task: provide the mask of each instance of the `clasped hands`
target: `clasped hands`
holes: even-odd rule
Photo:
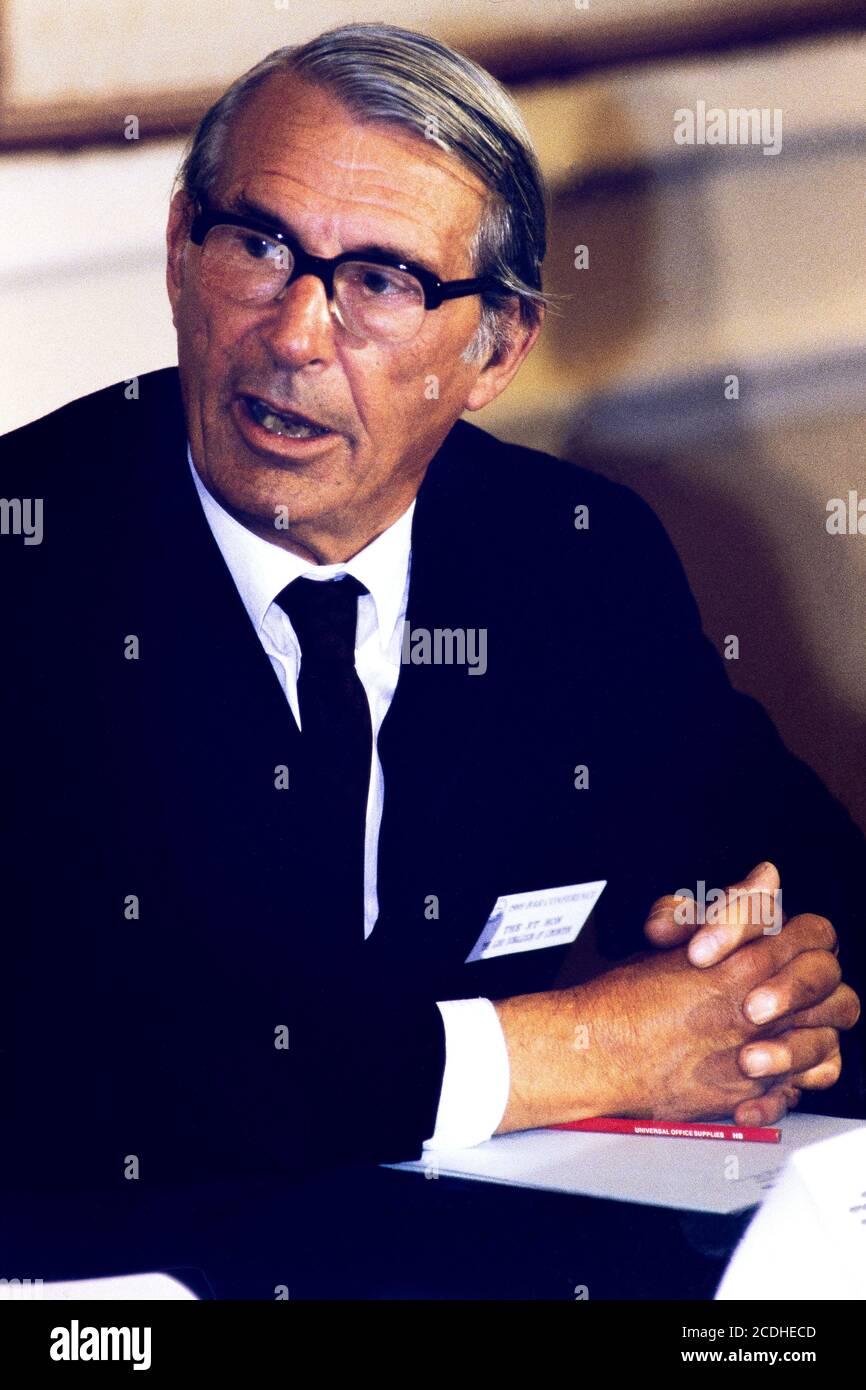
[[[744,881],[727,889],[724,904],[718,902],[706,915],[706,924],[694,922],[693,903],[670,895],[654,903],[643,929],[652,946],[669,949],[685,945],[688,962],[699,969],[711,970],[727,960],[732,977],[745,989],[741,1007],[752,1036],[737,1050],[736,1063],[743,1078],[752,1082],[756,1093],[733,1105],[734,1122],[741,1125],[773,1124],[798,1103],[803,1089],[825,1089],[837,1082],[842,1068],[838,1031],[852,1027],[861,1012],[856,993],[842,981],[835,931],[826,919],[807,913],[784,922],[778,905],[779,875],[774,865],[765,862],[755,867]]]
[[[841,1072],[839,1032],[855,1025],[861,1009],[856,993],[842,981],[833,926],[823,917],[804,913],[784,922],[777,909],[779,877],[774,865],[763,863],[719,897],[705,923],[689,921],[688,900],[672,895],[656,901],[643,928],[654,951],[643,953],[576,987],[495,1001],[509,1056],[511,1091],[499,1133],[603,1115],[686,1120],[731,1116],[737,1125],[772,1125],[797,1103],[803,1090],[832,1087]]]

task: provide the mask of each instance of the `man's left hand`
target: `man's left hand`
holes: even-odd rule
[[[736,1124],[770,1124],[798,1103],[802,1089],[824,1089],[834,1084],[842,1071],[837,1029],[853,1027],[861,1010],[857,994],[842,982],[835,940],[833,947],[802,951],[779,972],[751,991],[743,1002],[743,1010],[752,1021],[767,1026],[760,1041],[743,1048],[737,1061],[744,1075],[779,1079],[761,1098],[745,1102],[734,1112]],[[726,889],[724,901],[715,901],[706,914],[696,913],[694,901],[670,894],[654,902],[644,928],[646,938],[656,947],[669,948],[688,944],[688,957],[697,968],[706,969],[724,960],[745,943],[783,929],[778,871],[771,863],[758,864],[745,880]],[[804,1050],[807,1030],[822,1029],[828,1038],[822,1061],[803,1070],[797,1070],[797,1058]],[[695,919],[704,914],[704,923]]]

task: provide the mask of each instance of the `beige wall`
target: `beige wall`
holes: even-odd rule
[[[655,68],[528,94],[523,105],[555,188],[547,285],[565,297],[521,378],[482,417],[493,432],[586,463],[634,487],[659,512],[683,559],[710,635],[723,652],[726,635],[739,636],[739,658],[727,664],[733,682],[765,703],[790,747],[812,763],[866,829],[866,536],[827,534],[827,501],[856,489],[866,499],[866,260],[862,222],[866,181],[866,120],[857,94],[866,91],[866,43],[837,40],[779,49],[772,57]],[[766,105],[783,109],[783,151],[773,158],[749,148],[673,149],[670,113],[702,96],[708,105]],[[590,270],[574,270],[572,247],[589,246]],[[739,400],[724,398],[729,373],[739,377]]]
[[[550,39],[555,50],[570,45],[587,54],[644,35],[700,33],[707,26],[750,20],[755,0],[534,0],[459,0],[318,0],[315,5],[292,0],[205,0],[66,0],[2,0],[6,56],[2,77],[5,98],[13,104],[86,99],[119,91],[154,92],[169,86],[192,88],[225,83],[277,46],[304,41],[328,27],[351,22],[379,21],[426,31],[455,44],[483,52],[518,47],[529,39]],[[838,8],[838,0],[761,0],[761,16],[811,14]]]
[[[0,433],[111,382],[176,361],[176,345],[164,283],[164,227],[172,182],[181,154],[182,142],[155,145],[130,143],[119,150],[11,156],[0,160],[0,314],[5,342],[14,344],[14,351],[0,354]]]

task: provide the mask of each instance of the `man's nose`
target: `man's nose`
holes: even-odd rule
[[[281,296],[271,307],[271,313],[262,330],[262,336],[271,348],[275,356],[297,367],[315,361],[329,362],[334,356],[334,322],[324,284],[321,279],[313,275],[303,275],[286,287]]]

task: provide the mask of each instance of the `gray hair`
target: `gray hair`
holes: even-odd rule
[[[549,299],[542,291],[541,268],[546,249],[547,195],[544,180],[523,119],[508,93],[489,73],[468,58],[427,35],[389,24],[347,24],[328,30],[304,45],[278,48],[236,80],[206,112],[191,139],[176,181],[192,201],[204,200],[217,181],[230,122],[258,87],[274,73],[299,75],[330,91],[361,123],[385,122],[401,124],[456,156],[481,179],[489,195],[468,251],[473,275],[494,275],[504,288],[483,292],[479,328],[462,355],[467,362],[497,358],[510,342],[510,321],[516,298],[520,324],[530,329],[540,322],[541,308]]]

